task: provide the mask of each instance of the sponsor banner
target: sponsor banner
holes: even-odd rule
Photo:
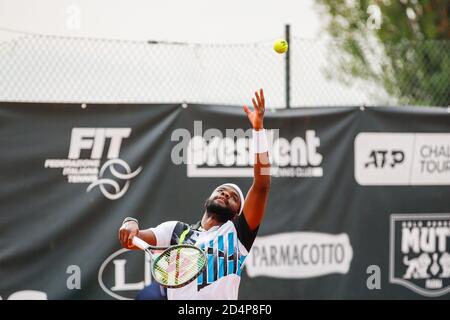
[[[44,292],[39,291],[35,290],[22,290],[13,293],[9,295],[10,296],[5,299],[10,300],[47,300],[47,294]],[[0,300],[2,300],[2,298],[0,295]]]
[[[0,246],[0,299],[134,299],[152,284],[148,261],[142,251],[121,249],[118,239],[118,228],[127,215],[137,218],[142,229],[173,219],[194,224],[203,217],[205,200],[218,185],[227,182],[239,184],[245,195],[251,186],[253,173],[250,126],[241,106],[194,105],[101,105],[12,103],[0,103],[0,158],[2,183],[0,187],[0,229],[4,245]],[[264,219],[241,274],[239,299],[416,299],[421,298],[448,299],[449,214],[450,204],[447,198],[450,191],[448,164],[449,155],[450,115],[445,110],[412,108],[331,108],[303,108],[268,112],[264,122],[269,137],[272,183]]]
[[[158,199],[162,196],[155,191],[161,172],[169,172],[170,152],[157,152],[161,146],[170,149],[170,131],[174,129],[179,107],[175,105],[89,105],[85,108],[75,104],[0,103],[0,141],[3,184],[0,188],[0,227],[3,239],[10,238],[9,245],[0,247],[0,297],[7,299],[19,298],[24,299],[92,299],[135,298],[139,289],[151,281],[145,274],[145,261],[142,252],[126,252],[104,267],[100,283],[97,277],[104,261],[120,248],[117,235],[118,227],[126,216],[134,216],[140,219],[144,225],[152,226],[162,221],[166,212],[174,210],[157,207]],[[158,191],[168,194],[172,186],[159,185]]]
[[[131,132],[131,128],[72,128],[70,142],[68,157],[67,159],[45,159],[44,168],[57,168],[62,169],[62,175],[67,177],[67,183],[89,183],[86,192],[90,191],[94,188],[98,186],[103,195],[110,200],[115,200],[121,198],[127,191],[130,184],[130,180],[139,174],[143,167],[138,168],[132,172],[130,167],[127,162],[119,158],[122,141],[130,136]],[[85,151],[91,151],[87,158],[81,158],[81,153]],[[122,187],[118,184],[121,180],[125,181]],[[106,178],[107,173],[111,174],[113,178]],[[109,142],[108,150],[105,150],[105,146]],[[101,161],[105,153],[106,161]]]
[[[361,185],[450,185],[450,133],[369,133],[365,132],[358,134],[355,140],[355,180]]]
[[[147,286],[151,284],[151,269],[149,257],[143,252],[132,251],[123,248],[113,253],[104,260],[98,271],[98,283],[102,290],[111,297],[120,300],[131,300],[135,298],[139,292]],[[140,271],[131,273],[128,266],[133,263],[137,263],[141,265]]]
[[[390,282],[404,286],[421,295],[429,297],[442,296],[450,291],[450,213],[444,214],[431,214],[391,214],[390,237]]]
[[[222,130],[218,128],[203,130],[202,121],[194,121],[193,128],[193,137],[188,130],[184,128],[173,130],[171,140],[176,142],[172,149],[172,158],[175,164],[186,163],[187,177],[253,177],[253,163],[254,159],[251,141],[251,129],[243,130],[244,129],[223,128]],[[304,134],[295,136],[289,139],[280,135],[280,129],[268,129],[267,133],[269,144],[269,154],[272,167],[270,174],[276,177],[323,177],[323,169],[321,165],[324,156],[317,150],[320,145],[320,140],[315,130],[305,130]]]
[[[334,235],[311,232],[294,232],[271,235],[263,237],[257,237],[246,265],[247,274],[251,277],[264,276],[268,276],[276,278],[296,279],[316,277],[334,273],[338,273],[343,274],[348,273],[353,255],[353,251],[347,234]]]
[[[412,170],[411,185],[450,185],[450,133],[430,133],[426,134],[423,133],[419,134],[415,134],[415,147],[413,151],[413,158],[414,160]]]

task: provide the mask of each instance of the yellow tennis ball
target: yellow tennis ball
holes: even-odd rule
[[[286,52],[288,49],[288,42],[286,40],[282,39],[277,39],[274,44],[274,49],[277,53],[281,54]]]

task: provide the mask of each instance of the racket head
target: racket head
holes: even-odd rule
[[[175,245],[161,252],[158,256],[154,258],[151,269],[153,279],[166,288],[179,288],[187,285],[197,278],[205,269],[207,262],[207,258],[205,252],[196,246],[190,245]]]

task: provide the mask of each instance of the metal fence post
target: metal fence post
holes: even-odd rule
[[[286,53],[285,58],[285,74],[286,78],[285,80],[286,100],[286,108],[290,108],[290,57],[290,52],[291,48],[289,48]],[[289,46],[290,42],[290,25],[286,23],[285,28],[285,39],[288,43]]]

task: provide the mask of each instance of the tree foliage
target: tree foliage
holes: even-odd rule
[[[329,71],[336,78],[350,84],[357,78],[373,81],[383,87],[389,95],[397,98],[399,104],[450,106],[450,0],[317,0],[318,8],[327,19],[326,29],[333,39],[333,62]],[[376,12],[380,13],[381,20],[377,18]]]

